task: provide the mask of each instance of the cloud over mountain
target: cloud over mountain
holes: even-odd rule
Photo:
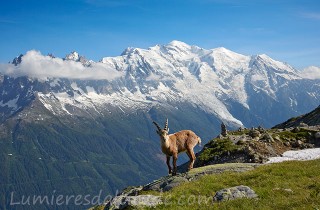
[[[319,67],[311,66],[307,68],[306,67],[303,71],[302,70],[300,74],[303,78],[314,79],[320,79],[320,69]]]
[[[48,56],[42,55],[39,51],[31,50],[24,55],[20,64],[16,66],[12,64],[0,64],[0,72],[6,75],[15,76],[26,76],[39,79],[54,78],[82,79],[85,80],[112,80],[116,78],[121,77],[123,73],[111,68],[106,65],[102,63],[91,63],[90,67],[85,67],[82,63],[69,60],[64,60],[60,58],[55,58]]]

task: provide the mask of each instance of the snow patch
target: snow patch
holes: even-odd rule
[[[13,111],[17,110],[18,107],[17,102],[19,99],[20,95],[17,95],[16,98],[10,100],[4,103],[3,104],[3,100],[1,101],[0,102],[0,106],[2,107],[6,107],[7,105],[7,107],[12,109]]]
[[[50,83],[50,87],[60,86],[59,85],[59,81],[61,80],[57,79],[55,79],[51,82]]]
[[[308,160],[319,159],[320,157],[320,148],[312,148],[314,149],[309,149],[294,151],[288,151],[284,153],[283,153],[282,157],[272,157],[268,159],[270,160],[266,162],[269,163],[274,163],[286,161],[299,160],[305,161]]]

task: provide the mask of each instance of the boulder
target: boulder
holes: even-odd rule
[[[308,127],[308,124],[307,124],[303,122],[302,121],[299,125],[299,127]]]
[[[297,133],[301,131],[302,130],[298,127],[294,127],[292,130],[292,132]]]
[[[257,130],[253,129],[251,130],[250,130],[248,135],[253,138],[260,137],[260,132]]]
[[[272,136],[268,133],[264,133],[262,137],[261,136],[261,140],[265,141],[266,142],[270,143],[274,142],[274,140]]]
[[[106,206],[105,209],[113,210],[116,209],[124,209],[129,207],[134,208],[153,207],[155,207],[163,203],[163,202],[160,196],[147,195],[129,196],[120,196],[122,195],[114,197]]]
[[[281,139],[279,135],[275,135],[273,139],[276,141],[281,141]]]
[[[186,174],[180,174],[176,176],[168,176],[161,179],[155,181],[143,187],[144,192],[145,191],[149,190],[158,191],[167,191],[172,189],[172,188],[177,186],[185,182],[188,182],[188,180],[186,176]]]
[[[143,186],[130,186],[126,188],[122,190],[123,191],[116,196],[135,196],[139,194],[139,193],[143,188]]]
[[[221,191],[216,192],[215,197],[214,195],[214,200],[217,201],[221,202],[222,201],[233,200],[243,198],[257,198],[258,196],[250,187],[241,185],[239,186],[237,186],[220,190]]]
[[[296,140],[296,141],[291,142],[291,146],[294,148],[300,148],[303,144],[304,143],[300,140]]]
[[[259,125],[258,127],[258,131],[261,133],[265,132],[265,129],[263,127]]]

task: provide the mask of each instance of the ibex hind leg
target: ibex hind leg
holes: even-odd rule
[[[187,153],[188,156],[190,160],[189,162],[188,171],[190,171],[192,169],[196,158],[194,153],[193,149],[188,148],[186,153]]]

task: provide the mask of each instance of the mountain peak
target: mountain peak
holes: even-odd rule
[[[222,47],[220,47],[212,49],[212,52],[215,54],[223,54],[228,56],[229,57],[236,57],[234,58],[239,59],[241,57],[247,57],[247,56],[237,53],[226,48]]]
[[[79,55],[79,53],[75,51],[70,52],[72,53],[66,55],[64,59],[64,60],[71,61],[79,62],[83,64],[83,65],[88,67],[89,65],[90,67],[93,62],[92,60],[88,60],[83,56]]]
[[[75,52],[77,51],[72,51],[71,53],[66,55],[65,58],[65,60],[68,60],[79,61],[79,56],[80,58],[79,53]]]
[[[167,46],[172,46],[180,48],[190,48],[191,46],[181,41],[175,40],[171,41]]]
[[[293,73],[297,73],[295,69],[286,63],[272,59],[272,58],[265,54],[259,54],[255,56],[254,55],[254,59],[267,65],[273,68],[278,70],[285,71]]]
[[[127,47],[121,54],[121,56],[126,55],[133,52],[134,48],[132,47]]]
[[[232,51],[224,47],[218,47],[213,49],[214,51],[225,52],[232,52]]]
[[[56,58],[52,53],[48,53],[47,56],[49,56],[51,58]]]
[[[19,65],[22,61],[23,54],[18,55],[20,56],[15,57],[11,63],[15,65],[15,66]]]
[[[256,56],[257,59],[261,59],[271,61],[276,61],[274,60],[269,56],[265,54],[259,54],[257,55]]]

